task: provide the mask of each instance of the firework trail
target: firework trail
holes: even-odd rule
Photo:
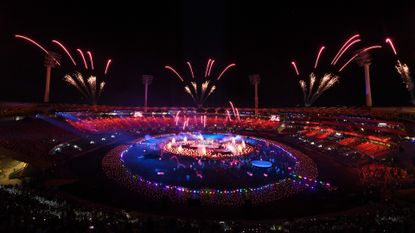
[[[350,63],[361,54],[370,50],[382,48],[382,46],[378,45],[372,45],[374,46],[370,46],[365,48],[358,52],[347,61],[339,70],[340,73],[349,63]]]
[[[181,111],[178,111],[175,116],[175,121],[176,127],[178,125],[179,117],[179,115]]]
[[[213,59],[208,59],[207,65],[206,66],[205,73],[204,77],[207,77],[210,64],[212,60]]]
[[[191,87],[193,87],[193,90],[197,96],[198,94],[198,90],[196,82],[191,82]]]
[[[339,78],[339,77],[332,74],[325,74],[322,79],[321,78],[317,87],[317,90],[313,91],[316,80],[317,79],[314,73],[309,74],[309,86],[307,89],[307,85],[304,80],[300,80],[299,83],[303,93],[304,100],[305,106],[311,106],[322,93],[331,88],[334,84],[338,82]]]
[[[192,98],[196,103],[197,101],[195,97],[189,87],[190,86],[185,86],[184,88],[186,93],[188,93]]]
[[[208,72],[208,74],[206,75],[210,76],[211,72],[211,70],[215,61],[216,60],[211,60],[210,66]]]
[[[104,75],[106,75],[108,71],[110,65],[112,61],[111,59],[108,59],[106,65],[105,72],[104,70]]]
[[[358,39],[355,39],[357,40],[354,40],[346,46],[346,47],[340,54],[336,59],[333,64],[334,65],[336,65],[339,60],[350,47],[356,43],[360,42],[362,40]]]
[[[82,50],[78,48],[77,51],[80,55],[83,61],[85,69],[86,69],[87,71],[88,67],[84,54]]]
[[[191,75],[193,79],[195,78],[191,63],[190,62],[186,62],[187,66],[188,65]]]
[[[186,119],[183,123],[182,130],[185,130],[186,124]]]
[[[205,93],[209,85],[210,81],[207,81],[203,82],[201,87],[202,89],[202,95]]]
[[[51,41],[61,47],[68,56],[74,65],[76,66],[76,63],[72,56],[65,46],[60,42],[56,40],[53,40]]]
[[[233,63],[229,65],[220,73],[220,74],[217,79],[217,80],[221,80],[220,79],[227,70],[232,67],[236,66],[237,65]]]
[[[321,79],[318,87],[316,92],[310,97],[312,98],[308,100],[310,105],[314,103],[319,96],[324,92],[329,89],[335,84],[339,81],[339,77],[332,74],[325,74],[322,79]]]
[[[229,110],[226,110],[227,116],[227,117],[229,120],[230,122],[231,120],[231,118]]]
[[[349,63],[350,63],[360,54],[356,54],[350,58],[339,70],[340,73]]]
[[[186,63],[190,72],[191,77],[189,79],[185,79],[181,76],[177,70],[172,67],[167,65],[163,67],[167,69],[174,73],[180,80],[184,86],[184,91],[189,94],[198,107],[202,107],[204,103],[207,99],[217,88],[216,84],[229,68],[237,66],[233,63],[225,67],[223,71],[215,78],[212,74],[212,68],[215,60],[209,58],[203,74],[205,79],[197,78],[193,72],[193,68],[190,62],[188,60]]]
[[[300,74],[299,72],[295,61],[292,61],[291,64],[293,67],[295,71],[297,76],[301,75]]]
[[[238,108],[235,108],[236,113],[238,121],[239,119],[240,121],[240,116]]]
[[[333,59],[331,63],[333,65],[335,61],[339,56],[348,44],[356,38],[360,37],[360,35],[358,34],[356,34],[354,35],[347,40],[340,49],[336,55]]]
[[[83,78],[81,73],[77,72],[75,72],[76,79],[75,80],[77,81],[84,92],[85,93],[88,95],[90,95],[90,93],[89,89],[86,84],[86,83]]]
[[[321,55],[321,54],[325,48],[325,46],[322,46],[319,51],[317,56],[316,59],[314,67],[315,70],[317,68],[319,59]]]
[[[82,89],[80,84],[77,83],[73,77],[69,75],[65,75],[64,77],[64,81],[76,88],[85,98],[88,98],[88,94]]]
[[[184,82],[184,80],[175,69],[170,66],[165,66],[165,68],[170,70],[175,74],[176,74],[177,77],[183,82]]]
[[[236,112],[233,104],[232,101],[229,101],[229,103],[233,112],[234,117],[236,117]]]
[[[210,90],[203,100],[201,101],[204,102],[205,102],[210,95],[216,90],[216,86],[214,84],[210,89]]]
[[[387,38],[386,41],[387,45],[388,43],[396,56],[397,54],[397,52],[393,43],[391,39],[389,38]]]
[[[96,77],[94,76],[90,76],[87,80],[87,82],[89,85],[90,90],[92,94],[92,96],[95,96],[96,94],[97,88],[96,81]]]
[[[89,56],[91,67],[92,70],[94,70],[94,64],[92,54],[90,51],[87,51],[88,56]]]
[[[15,35],[16,39],[17,38],[23,39],[33,44],[39,48],[47,54],[49,54],[49,52],[42,46],[37,42],[34,40],[28,37],[21,35]]]
[[[49,51],[47,50],[37,42],[34,40],[26,36],[21,35],[17,34],[16,33],[15,38],[16,38],[25,40],[29,42],[39,48],[48,55],[52,56],[51,57],[54,61],[54,63],[60,66],[61,64],[59,62],[54,56],[50,55]]]

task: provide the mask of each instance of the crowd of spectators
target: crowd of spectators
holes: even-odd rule
[[[342,163],[348,166],[357,167],[374,160],[379,161],[383,159],[392,157],[398,150],[397,143],[392,138],[385,135],[380,136],[378,135],[374,136],[371,133],[335,130],[331,128],[313,127],[305,127],[304,129],[300,130],[296,133],[291,135],[293,138],[297,139],[299,143],[304,145],[305,147],[320,151],[332,157]]]
[[[23,157],[18,159],[35,164],[39,164],[43,162],[50,162],[48,154],[51,149],[60,143],[73,139],[75,136],[70,132],[47,122],[42,120],[32,118],[29,118],[17,121],[0,121],[0,147],[7,149],[14,152]]]
[[[354,232],[415,232],[415,208],[409,204],[394,202],[374,204],[356,212],[338,215],[332,214],[324,216],[261,222],[194,220],[130,213],[120,210],[94,207],[75,201],[62,198],[53,191],[47,192],[20,186],[0,186],[0,232],[165,232]],[[44,160],[51,148],[62,142],[67,141],[75,137],[70,132],[44,121],[29,118],[22,120],[0,122],[0,147],[21,153],[34,161]],[[151,134],[180,128],[185,118],[181,118],[178,125],[173,117],[106,117],[86,119],[79,121],[66,121],[71,125],[83,132],[94,133],[103,133],[125,131]],[[151,188],[144,182],[126,171],[119,159],[119,153],[127,148],[122,146],[114,149],[103,159],[102,164],[107,176],[133,190],[155,198],[163,198],[167,197],[182,201],[188,198],[178,195],[176,191]],[[277,188],[268,192],[258,192],[247,194],[213,196],[208,194],[199,196],[204,204],[214,205],[218,202],[236,204],[246,203],[247,198],[254,203],[284,198],[305,187],[299,184],[295,186],[291,181],[279,183]],[[369,165],[361,168],[361,182],[367,186],[398,184],[409,175],[404,169],[381,165]],[[270,132],[279,127],[281,123],[259,118],[228,119],[224,117],[207,117],[207,129],[249,129]],[[318,171],[300,166],[295,173],[315,177]],[[379,144],[361,146],[362,150],[378,151]],[[23,110],[8,110],[2,112],[2,116],[14,116]],[[331,134],[326,131],[316,137],[319,141],[329,138]],[[202,128],[204,123],[192,118],[194,122],[189,126]],[[349,146],[349,141],[344,141],[344,145],[338,140],[339,146]],[[353,143],[361,141],[349,140]]]
[[[370,186],[376,186],[393,185],[398,188],[408,177],[407,171],[401,168],[387,165],[383,164],[369,164],[360,168],[360,178],[363,185]]]
[[[226,116],[207,116],[205,122],[200,120],[199,116],[183,116],[179,115],[177,118],[170,116],[141,116],[143,117],[125,116],[121,117],[117,116],[91,117],[76,120],[70,119],[66,119],[66,122],[77,129],[85,132],[94,133],[128,132],[133,130],[145,130],[147,131],[153,129],[183,129],[184,122],[188,121],[186,129],[198,128],[213,129],[226,129],[230,128],[235,129],[241,128],[246,129],[266,131],[274,131],[280,124],[280,122],[274,121],[270,121],[269,119],[253,118],[248,117],[239,119],[235,118],[230,119]]]
[[[246,221],[185,219],[181,218],[156,216],[97,206],[75,200],[66,200],[51,192],[39,191],[35,189],[19,186],[0,186],[0,209],[0,232],[34,232],[39,233],[64,232],[109,232],[113,233],[122,232],[213,232],[305,232],[313,233],[328,232],[398,232],[402,233],[415,231],[415,210],[413,206],[391,201],[372,204],[344,213],[302,218],[260,221]]]

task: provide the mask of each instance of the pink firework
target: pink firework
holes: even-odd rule
[[[186,76],[182,77],[176,69],[168,65],[163,67],[167,69],[174,73],[180,80],[183,83],[185,92],[190,95],[198,107],[202,107],[204,103],[207,99],[217,88],[216,84],[221,77],[225,74],[227,70],[236,65],[233,63],[224,68],[222,72],[216,77],[211,77],[212,68],[216,60],[210,58],[207,63],[203,74],[201,74],[205,76],[205,79],[195,78],[196,77],[201,77],[196,74],[196,76],[193,70],[192,64],[188,61],[186,63],[190,72],[191,76],[190,78],[186,78]]]
[[[355,39],[356,38],[361,36],[358,34],[356,34],[354,35],[347,40],[340,49],[336,55],[333,59],[331,63],[333,66],[334,62],[341,53],[349,43]]]
[[[291,64],[293,67],[298,77],[300,74],[299,72],[295,61],[292,61]]]
[[[184,80],[180,75],[173,67],[166,65],[165,68],[170,70],[175,74],[176,74],[177,77],[183,82],[184,82]]]
[[[56,44],[62,48],[68,56],[74,65],[76,66],[76,63],[72,56],[65,46],[60,42],[56,40],[52,40],[52,42]]]
[[[215,60],[212,59],[210,65],[207,76],[210,76],[211,70],[213,65],[215,61]]]
[[[47,54],[49,54],[49,52],[42,46],[37,42],[30,38],[22,35],[15,35],[16,39],[17,38],[23,39],[33,44],[39,48]]]
[[[322,46],[319,51],[317,56],[316,59],[314,67],[314,69],[316,69],[318,65],[319,59],[321,55],[321,54],[325,48],[325,46]]]
[[[362,52],[366,52],[373,49],[379,49],[383,47],[380,45],[372,45],[374,46],[370,46],[363,49]]]
[[[220,74],[217,79],[217,80],[221,80],[220,79],[227,70],[232,67],[237,66],[235,65],[237,64],[233,63],[229,65],[220,73]]]
[[[337,65],[336,64],[343,55],[352,45],[361,41],[360,39],[355,39],[357,40],[354,40],[346,46],[346,47],[335,60],[333,64],[333,65]]]
[[[229,103],[233,112],[234,117],[236,117],[236,112],[233,104],[232,101],[229,101]]]
[[[235,108],[236,113],[238,121],[239,119],[240,121],[240,116],[238,108]]]
[[[205,71],[205,75],[203,76],[207,77],[208,76],[208,72],[210,65],[210,64],[212,60],[213,59],[208,59],[208,63],[207,63]]]
[[[15,37],[21,39],[23,39],[33,44],[39,48],[47,54],[50,54],[46,49],[37,42],[34,40],[26,36],[16,34]],[[60,66],[61,65],[60,63],[55,57],[51,56],[51,57],[54,61],[56,64]]]
[[[340,73],[350,62],[351,62],[359,55],[357,54],[356,54],[350,58],[339,70]]]
[[[369,50],[382,48],[382,46],[378,45],[372,45],[374,46],[370,46],[363,49],[358,53],[351,57],[339,70],[340,73],[345,67],[347,67],[347,65],[353,61],[360,53],[369,51]]]
[[[389,38],[387,38],[386,41],[387,45],[388,43],[396,56],[397,54],[397,52],[393,43],[391,39]]]
[[[91,67],[92,70],[94,70],[94,66],[92,54],[90,51],[87,51],[88,56],[89,56]]]
[[[231,120],[231,118],[229,110],[226,110],[227,116],[227,120],[228,118],[230,122]]]
[[[111,59],[108,59],[106,65],[106,67],[104,73],[106,75],[108,71],[110,65],[112,61]]]
[[[305,106],[311,106],[315,101],[322,93],[331,88],[339,81],[339,76],[328,72],[319,78],[313,71],[309,75],[309,79],[301,79],[299,82],[304,98],[304,102]],[[352,46],[361,41],[359,34],[355,34],[346,40],[332,60],[330,64],[335,66],[337,63],[347,51],[349,51]],[[318,68],[320,58],[325,48],[323,45],[319,50],[316,57],[314,64],[314,70]],[[295,61],[292,61],[291,64],[295,71],[297,76],[301,76],[297,66]],[[347,61],[340,69],[339,71],[341,71],[352,61],[357,57],[356,53],[352,58]],[[379,47],[377,45],[363,49],[362,52]],[[317,84],[317,86],[314,85]]]
[[[187,66],[188,65],[191,75],[193,79],[195,78],[191,63],[190,62],[186,62]]]
[[[84,54],[82,50],[78,48],[77,51],[80,55],[83,61],[85,69],[88,69],[88,67]]]

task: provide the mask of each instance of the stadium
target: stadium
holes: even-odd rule
[[[374,108],[369,111],[362,108],[303,108],[259,109],[259,114],[255,115],[254,109],[239,109],[239,115],[228,114],[232,108],[149,108],[146,113],[143,108],[101,106],[26,104],[3,103],[2,108],[2,149],[16,160],[21,161],[11,176],[24,177],[40,177],[44,185],[74,202],[87,202],[90,208],[121,208],[162,219],[172,215],[185,219],[205,218],[220,227],[219,219],[245,219],[258,220],[264,218],[278,219],[285,217],[300,218],[307,215],[317,215],[347,211],[356,211],[361,207],[367,211],[367,202],[361,198],[380,198],[390,193],[378,189],[386,185],[400,190],[413,182],[411,170],[398,164],[413,164],[414,129],[412,108]],[[278,220],[271,223],[254,223],[254,229],[269,230]],[[244,221],[237,223],[231,221],[229,227],[247,227]],[[2,186],[3,191],[12,192],[7,186]],[[375,193],[367,194],[368,190],[380,190]]]
[[[204,2],[184,0],[160,2],[154,1],[87,5],[87,1],[59,4],[42,2],[8,2],[0,10],[0,176],[0,232],[88,232],[144,232],[251,233],[270,232],[415,232],[415,84],[413,76],[415,22],[414,3],[365,9],[362,3],[356,6],[349,2],[344,7],[294,2],[274,3],[214,1]]]

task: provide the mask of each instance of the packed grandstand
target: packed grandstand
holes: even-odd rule
[[[368,110],[355,108],[262,109],[257,116],[252,109],[240,109],[238,115],[232,113],[232,109],[152,108],[145,112],[142,108],[101,106],[19,104],[5,103],[2,107],[0,126],[0,151],[9,157],[27,164],[12,172],[7,178],[23,180],[21,186],[2,185],[0,190],[2,198],[2,229],[19,229],[23,232],[54,232],[58,231],[113,232],[135,231],[140,232],[187,232],[321,232],[330,231],[343,232],[372,230],[387,232],[410,232],[414,230],[413,196],[414,192],[414,124],[405,108],[400,112],[383,109]],[[18,226],[21,221],[29,223]]]

